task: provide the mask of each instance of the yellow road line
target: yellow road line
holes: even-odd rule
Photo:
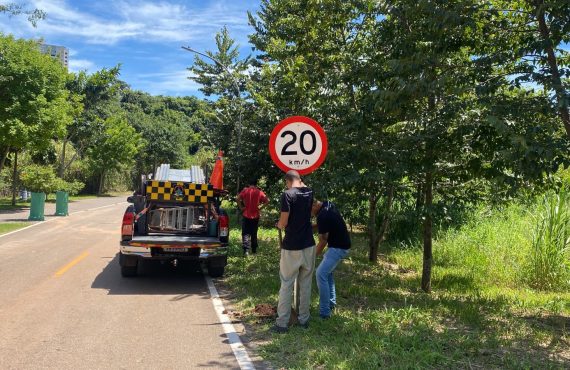
[[[58,277],[62,275],[86,257],[87,257],[89,253],[88,251],[84,251],[84,252],[66,265],[59,270],[54,274],[54,277]]]

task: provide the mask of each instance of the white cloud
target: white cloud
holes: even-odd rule
[[[97,68],[95,64],[91,61],[83,59],[77,59],[71,58],[69,61],[69,70],[72,72],[78,72],[84,70],[88,71],[89,72],[94,72]]]
[[[182,68],[172,72],[166,72],[146,73],[130,76],[129,81],[133,88],[142,90],[154,95],[191,95],[197,92],[201,86],[188,78],[192,76],[191,72]]]
[[[70,0],[33,0],[31,6],[44,10],[47,14],[47,18],[38,23],[37,29],[33,30],[29,24],[25,26],[30,32],[34,31],[47,36],[73,36],[83,38],[86,43],[97,44],[114,44],[123,40],[135,39],[141,41],[179,42],[209,37],[225,25],[232,29],[246,31],[246,15],[243,8],[232,7],[218,1],[205,8],[194,9],[184,5],[163,1],[148,1],[119,0],[112,3],[107,7],[106,12],[114,16],[107,16],[103,14],[95,15],[75,8]]]

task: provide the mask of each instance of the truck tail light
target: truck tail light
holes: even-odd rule
[[[135,213],[128,211],[124,213],[122,224],[121,235],[123,240],[127,240],[132,239],[133,230],[133,226],[135,217]]]
[[[227,237],[229,234],[229,219],[228,215],[224,214],[219,216],[220,236],[221,237]]]

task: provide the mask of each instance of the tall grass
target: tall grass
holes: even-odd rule
[[[556,291],[565,289],[570,287],[570,192],[568,187],[562,187],[560,191],[556,193],[552,192],[545,195],[540,212],[537,216],[532,241],[532,245],[525,271],[527,283],[535,289]]]
[[[504,207],[490,209],[483,207],[473,212],[470,218],[462,226],[441,231],[434,241],[434,258],[433,281],[434,288],[478,289],[483,286],[498,286],[516,288],[520,286],[523,268],[530,250],[531,238],[529,227],[532,223],[532,219],[525,206],[518,203],[513,203]],[[400,245],[395,246],[389,257],[395,262],[405,267],[420,271],[422,266],[421,241],[413,241],[404,248]]]

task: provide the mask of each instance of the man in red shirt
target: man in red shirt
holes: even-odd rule
[[[254,255],[257,251],[258,244],[257,237],[260,214],[260,210],[269,203],[269,200],[265,194],[257,186],[257,180],[250,181],[250,185],[242,190],[237,199],[238,206],[242,212],[243,217],[242,226],[242,239],[244,255],[248,255],[250,248]]]

